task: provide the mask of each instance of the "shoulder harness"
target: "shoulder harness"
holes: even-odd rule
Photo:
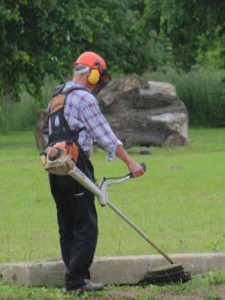
[[[64,109],[66,101],[67,95],[71,92],[75,90],[83,90],[88,91],[87,89],[80,87],[72,87],[65,90],[63,90],[65,86],[65,84],[56,87],[53,92],[53,97],[50,102],[49,118],[50,120],[52,132],[49,136],[49,145],[51,145],[57,142],[68,140],[72,141],[77,142],[79,136],[79,132],[81,132],[85,127],[82,128],[78,130],[71,130],[64,116]],[[59,126],[56,126],[56,118],[58,118],[57,122],[59,122]]]

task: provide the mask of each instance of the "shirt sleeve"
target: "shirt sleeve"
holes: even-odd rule
[[[84,102],[83,108],[82,109],[82,113],[84,120],[86,130],[88,131],[94,140],[96,142],[108,152],[109,161],[110,160],[114,159],[116,155],[116,149],[118,145],[122,145],[122,143],[116,136],[112,130],[108,122],[102,113],[100,109],[99,105],[97,101],[93,95],[90,95]]]

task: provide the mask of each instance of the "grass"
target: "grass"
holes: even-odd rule
[[[123,211],[138,225],[144,230],[155,243],[168,253],[177,252],[200,252],[225,251],[225,236],[223,228],[224,212],[224,193],[225,129],[190,129],[190,145],[186,147],[168,148],[150,148],[151,155],[143,156],[136,154],[132,154],[137,161],[145,161],[148,169],[145,176],[109,188],[109,199]],[[1,241],[0,254],[0,262],[6,262],[30,260],[38,260],[60,256],[58,241],[58,232],[55,214],[55,206],[50,194],[47,177],[40,164],[32,132],[15,132],[8,135],[0,135],[0,237]],[[224,299],[225,287],[225,270],[206,273],[204,278],[197,277],[184,285],[133,287],[125,287],[108,286],[104,292],[85,294],[78,299],[137,299],[141,300],[154,299],[209,299]],[[99,225],[100,233],[96,256],[156,253],[153,249],[134,232],[107,207],[103,208],[97,205],[99,217]],[[2,282],[0,286],[0,299],[74,299],[77,297],[65,295],[64,289],[52,288],[19,287]],[[106,163],[106,154],[96,147],[92,158],[98,180],[105,176],[113,176],[127,174],[127,169],[118,159],[110,163]],[[132,148],[128,151],[135,152],[136,148]]]
[[[5,283],[0,283],[0,300],[26,299],[49,300],[53,299],[56,300],[63,300],[78,299],[83,300],[88,299],[95,300],[99,299],[100,300],[123,300],[134,299],[141,300],[158,300],[165,299],[172,300],[170,299],[182,300],[186,299],[193,300],[208,299],[213,300],[220,300],[224,299],[225,287],[225,270],[217,270],[219,271],[209,272],[203,277],[198,276],[185,284],[175,284],[163,286],[156,286],[150,285],[144,286],[106,286],[105,290],[100,292],[85,293],[78,297],[79,296],[65,294],[65,290],[60,288],[47,288],[23,287]]]
[[[138,162],[145,161],[148,169],[145,176],[109,188],[109,199],[128,216],[161,248],[167,253],[190,252],[202,252],[225,251],[224,217],[225,129],[190,129],[190,145],[186,147],[168,148],[150,148],[151,155],[131,154]],[[55,206],[50,193],[47,175],[42,168],[32,132],[15,132],[8,135],[0,135],[0,238],[1,242],[0,253],[0,262],[9,262],[46,259],[60,256],[58,240],[58,231],[55,213]],[[156,253],[153,249],[112,212],[109,207],[102,208],[97,204],[99,219],[99,239],[96,256],[126,255]],[[106,154],[96,147],[92,157],[95,168],[96,176],[99,181],[104,177],[122,175],[127,173],[126,166],[117,159],[108,164]],[[128,151],[135,152],[135,147]]]

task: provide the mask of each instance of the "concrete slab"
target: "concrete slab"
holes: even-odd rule
[[[116,284],[120,285],[125,284],[135,284],[145,277],[148,271],[153,270],[151,269],[169,264],[161,255],[141,255],[137,256],[104,257],[94,259],[91,269],[91,274],[93,281],[102,282],[105,284]],[[4,263],[0,264],[0,280],[5,280],[19,285],[32,286],[46,286],[44,287],[64,286],[64,275],[66,270],[62,261],[58,259],[57,260],[34,262],[10,263]],[[190,271],[192,275],[201,274],[218,269],[225,268],[225,255],[224,251],[219,253],[197,253],[177,254],[169,255],[175,263],[181,263],[186,271]]]

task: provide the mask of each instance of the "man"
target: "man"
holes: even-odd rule
[[[110,126],[101,112],[97,101],[94,95],[98,93],[110,80],[104,59],[94,52],[85,52],[78,57],[74,64],[74,73],[73,80],[67,82],[64,86],[57,89],[49,106],[50,111],[49,122],[49,143],[52,144],[65,140],[77,140],[79,144],[79,154],[77,166],[94,182],[94,170],[89,158],[91,154],[93,145],[94,140],[107,151],[109,156],[110,161],[116,156],[124,162],[134,177],[141,176],[144,172],[143,168],[129,156],[123,147],[121,141],[117,139]],[[105,286],[101,283],[95,283],[90,280],[90,274],[89,269],[93,259],[96,247],[98,233],[97,216],[94,201],[94,195],[69,176],[62,176],[49,174],[50,185],[52,194],[56,204],[62,257],[67,269],[65,277],[66,289],[69,292],[78,290],[80,291],[101,290]],[[55,96],[64,94],[64,98]],[[53,106],[58,108],[53,110]],[[61,100],[65,98],[64,102]]]

